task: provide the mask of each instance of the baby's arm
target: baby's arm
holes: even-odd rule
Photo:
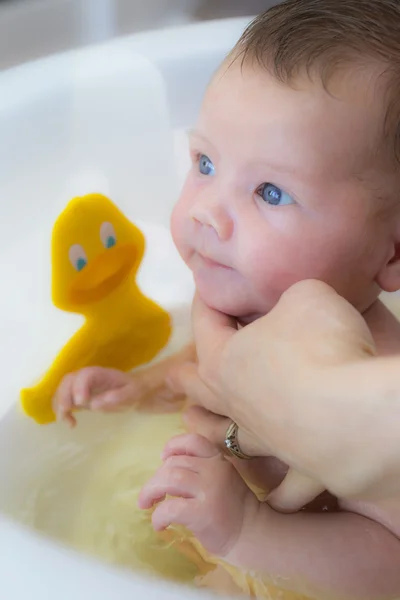
[[[278,514],[266,504],[258,502],[231,464],[202,436],[185,435],[170,441],[164,455],[164,464],[142,491],[139,501],[142,508],[148,508],[159,503],[153,514],[153,526],[159,531],[174,523],[188,527],[209,552],[238,567],[262,576],[266,582],[312,597],[357,600],[389,600],[400,596],[400,541],[388,529],[373,521],[353,513],[317,514],[300,513],[289,515]],[[165,496],[175,496],[166,500]]]

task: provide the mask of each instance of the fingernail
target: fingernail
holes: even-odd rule
[[[85,399],[83,395],[78,393],[75,397],[75,405],[80,407],[84,405],[85,403]]]

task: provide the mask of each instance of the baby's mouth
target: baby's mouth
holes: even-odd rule
[[[198,252],[199,253],[197,253],[201,260],[207,267],[212,268],[220,268],[228,270],[233,270],[228,266],[206,256]]]

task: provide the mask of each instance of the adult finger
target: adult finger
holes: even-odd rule
[[[304,475],[292,468],[290,468],[286,476],[280,485],[268,496],[267,501],[271,507],[280,512],[290,513],[298,511],[312,501],[325,490],[324,486],[316,480]]]
[[[219,361],[221,351],[227,342],[237,330],[237,324],[236,320],[224,314],[210,308],[203,302],[197,293],[192,304],[192,322],[197,354],[200,365],[205,364],[217,365]]]
[[[183,416],[183,419],[189,431],[194,432],[208,439],[213,444],[223,451],[227,451],[224,443],[227,429],[232,421],[228,418],[217,415],[199,406],[193,406],[186,410]]]
[[[176,394],[180,394],[186,396],[191,404],[197,404],[202,406],[213,412],[223,414],[224,410],[224,402],[213,393],[200,378],[198,374],[198,366],[193,363],[186,363],[173,368],[170,372],[168,378],[168,387],[173,390]]]
[[[216,446],[226,452],[225,441],[227,430],[232,421],[228,418],[217,415],[199,406],[193,406],[188,409],[183,416],[185,423],[189,430],[197,433],[208,439]],[[241,450],[247,455],[256,457],[265,454],[265,447],[258,444],[256,440],[242,428],[238,429],[238,440]]]

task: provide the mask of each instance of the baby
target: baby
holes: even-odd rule
[[[400,352],[400,325],[378,299],[380,292],[400,289],[400,0],[288,0],[257,17],[215,75],[205,96],[196,128],[190,134],[192,166],[172,216],[172,234],[180,254],[193,273],[198,293],[209,306],[235,317],[242,326],[269,312],[287,288],[299,280],[314,278],[328,283],[363,314],[381,354]],[[339,500],[339,512],[279,514],[257,499],[233,466],[209,440],[190,434],[171,440],[165,449],[163,466],[141,492],[140,507],[155,507],[152,524],[160,531],[175,523],[185,525],[210,553],[286,588],[313,597],[383,600],[400,597],[400,498],[394,496],[377,505]],[[195,349],[188,349],[181,354],[134,375],[94,368],[68,376],[60,386],[55,401],[58,414],[74,424],[73,408],[109,410],[156,396],[171,395],[167,382],[172,365],[195,357]]]

